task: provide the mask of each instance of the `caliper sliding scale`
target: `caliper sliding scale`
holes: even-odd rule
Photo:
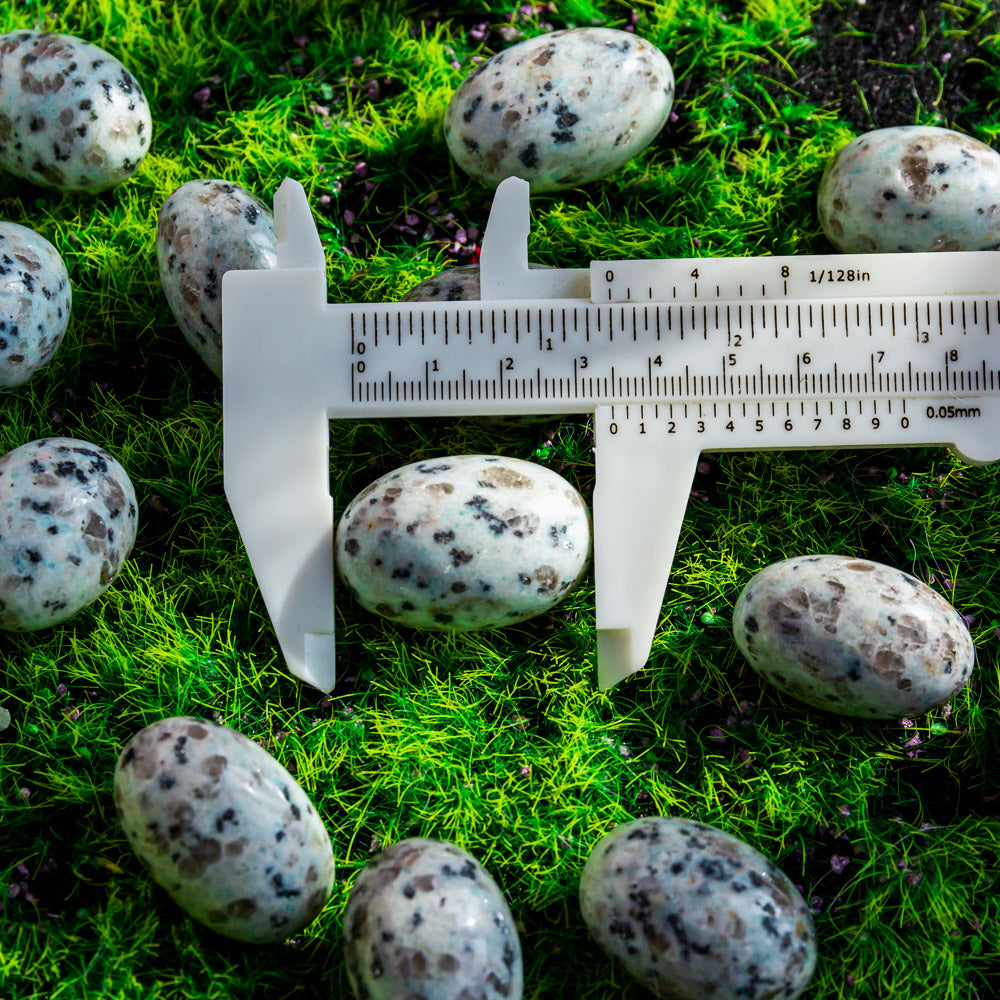
[[[302,186],[286,179],[275,196],[278,268],[227,273],[223,281],[225,490],[291,673],[324,692],[335,686],[333,507],[329,486],[329,421],[362,418],[594,412],[596,479],[593,501],[598,681],[605,689],[642,667],[649,655],[700,451],[947,444],[970,463],[1000,459],[1000,255],[982,252],[594,261],[588,270],[528,268],[529,185],[511,177],[496,190],[481,250],[481,302],[329,304],[324,253]]]

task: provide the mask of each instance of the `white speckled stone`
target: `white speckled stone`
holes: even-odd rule
[[[519,938],[508,905],[494,881],[470,854],[452,844],[414,837],[393,845],[366,865],[352,888],[344,918],[346,964],[350,985],[358,1000],[399,1000],[418,997],[426,1000],[521,1000],[523,976]]]
[[[807,905],[785,874],[761,854],[739,839],[710,826],[681,818],[650,817],[623,824],[604,837],[590,853],[580,883],[580,907],[590,933],[606,954],[622,963],[627,973],[656,996],[670,1000],[740,1000],[744,998],[794,1000],[806,988],[816,963],[815,933]]]
[[[475,455],[442,458],[413,463],[386,474],[358,495],[347,507],[337,529],[336,564],[350,590],[365,608],[414,628],[463,631],[490,628],[522,621],[551,609],[578,582],[589,562],[591,534],[589,512],[578,492],[563,477],[539,465],[517,459]]]
[[[481,301],[480,266],[474,264],[452,267],[426,279],[415,286],[403,297],[403,301],[426,302]],[[530,269],[549,269],[548,265],[529,264]]]
[[[198,179],[185,184],[169,195],[158,216],[156,248],[161,283],[172,312],[183,334],[213,372],[222,377],[222,317],[221,284],[223,275],[230,270],[272,269],[277,266],[277,242],[271,213],[257,198],[238,185],[221,179]]]
[[[0,389],[10,389],[27,382],[36,371],[50,360],[62,341],[69,319],[71,307],[71,288],[68,273],[62,258],[54,246],[32,229],[9,222],[0,222]]]
[[[110,454],[93,444],[69,438],[49,438],[30,442],[0,457],[0,628],[13,631],[33,631],[64,621],[97,599],[115,578],[136,541],[137,509],[134,487],[124,469]]]
[[[889,566],[849,556],[819,555],[794,557],[771,565],[757,573],[742,591],[733,613],[733,637],[753,668],[782,691],[816,707],[851,716],[890,718],[921,714],[953,697],[969,680],[975,655],[972,639],[961,616],[943,597],[915,577]]]
[[[0,35],[0,166],[12,174],[61,191],[98,192],[116,185],[133,173],[148,150],[152,129],[149,105],[138,83],[119,61],[97,46],[72,36],[31,31],[17,31]]]
[[[318,915],[330,896],[335,870],[328,832],[302,789],[286,769],[259,745],[235,730],[202,719],[179,717],[160,720],[137,733],[124,748],[114,772],[114,796],[117,814],[130,844],[155,879],[190,916],[223,935],[245,942],[276,942],[298,933]]]
[[[674,95],[674,76],[669,62],[662,52],[646,40],[631,33],[605,28],[579,28],[548,33],[519,43],[491,57],[463,82],[452,98],[446,113],[444,132],[449,151],[460,168],[492,187],[511,175],[529,181],[534,192],[573,187],[607,175],[643,150],[656,137],[668,118]]]
[[[842,252],[901,252],[994,250],[1000,248],[1000,155],[989,146],[969,136],[946,129],[927,126],[902,126],[866,132],[841,149],[827,167],[820,182],[818,206],[821,223],[830,241]]]

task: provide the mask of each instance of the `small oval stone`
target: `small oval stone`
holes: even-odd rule
[[[674,96],[674,76],[667,57],[648,41],[632,33],[606,28],[578,28],[548,33],[519,43],[489,58],[466,79],[452,97],[445,118],[444,135],[451,155],[463,170],[492,187],[511,175],[527,180],[535,192],[573,187],[610,174],[645,148],[654,139],[668,119]]]
[[[969,136],[943,128],[927,126],[902,126],[875,130],[857,137],[838,152],[825,170],[819,188],[818,207],[821,224],[829,239],[840,252],[902,252],[994,250],[1000,248],[1000,155],[989,146]]]
[[[355,497],[344,512],[337,529],[336,560],[341,575],[356,598],[366,609],[413,628],[467,631],[518,623],[550,609],[575,586],[590,561],[590,515],[579,493],[560,475],[534,463],[495,456],[474,455],[442,458],[413,463],[386,474]]]
[[[320,913],[331,894],[335,870],[329,835],[305,793],[285,768],[259,745],[233,729],[200,718],[176,717],[160,720],[137,733],[124,748],[114,772],[114,793],[117,815],[132,849],[150,870],[153,877],[190,916],[223,935],[247,942],[278,942],[298,933]]]
[[[398,1000],[405,997],[420,997],[424,1000],[521,1000],[523,984],[522,958],[518,934],[505,898],[491,877],[471,855],[453,844],[414,837],[394,844],[367,864],[353,885],[343,919],[347,973],[354,996],[367,1000]]]
[[[405,294],[402,301],[415,302],[481,301],[480,264],[454,266],[447,269],[420,282]],[[549,269],[548,265],[541,265],[530,263],[529,269]]]
[[[815,933],[808,907],[787,876],[768,859],[736,837],[705,824],[681,818],[651,817],[624,823],[600,840],[588,858],[580,881],[580,910],[593,938],[608,956],[619,961],[630,976],[658,997],[670,1000],[729,1000],[757,996],[779,997],[789,1000],[799,997],[813,975],[816,959]]]
[[[137,508],[134,488],[125,470],[108,452],[89,442],[68,438],[51,438],[32,441],[0,457],[0,628],[12,631],[34,631],[62,622],[97,599],[117,576],[136,538]]]
[[[223,275],[230,270],[272,269],[277,266],[277,243],[272,215],[262,202],[237,184],[221,179],[198,179],[182,185],[167,198],[158,215],[156,247],[161,284],[174,317],[184,336],[214,373],[222,377],[222,315],[221,286]]]
[[[13,388],[27,382],[36,371],[50,360],[61,343],[70,317],[72,291],[67,270],[57,249],[43,237],[29,228],[10,222],[0,222],[0,390]]]
[[[0,167],[14,175],[65,192],[100,192],[121,182],[133,173],[148,150],[152,132],[150,108],[139,84],[118,60],[97,46],[73,36],[33,31],[16,31],[0,35]]]
[[[741,593],[733,613],[734,639],[753,668],[782,691],[813,706],[845,715],[884,719],[921,714],[947,701],[969,682],[976,652],[969,632],[959,613],[931,587],[901,570],[860,558],[828,554],[796,557],[770,565],[756,574]]]

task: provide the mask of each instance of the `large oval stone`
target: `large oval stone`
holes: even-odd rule
[[[472,455],[440,458],[409,464],[383,476],[357,496],[346,508],[337,529],[336,564],[344,580],[363,607],[406,626],[437,630],[475,630],[514,624],[549,610],[569,592],[588,567],[591,541],[589,512],[578,492],[556,472],[526,461],[495,456]]]
[[[74,36],[33,31],[15,31],[0,35],[0,166],[11,174],[60,191],[99,192],[119,183],[133,173],[148,150],[152,132],[151,111],[139,83],[118,60],[99,47]]]
[[[947,601],[919,579],[897,569],[861,558],[836,555],[816,555],[791,558],[768,566],[753,577],[739,597],[732,616],[735,641],[753,668],[779,689],[808,704],[846,715],[885,719],[921,714],[947,701],[968,682],[974,663],[974,645],[963,619]]]
[[[449,151],[461,169],[493,187],[506,177],[517,176],[529,181],[534,192],[572,187],[608,175],[644,149],[660,131],[669,116],[674,94],[674,77],[668,58],[651,43],[631,33],[605,28],[579,28],[548,33],[519,43],[493,56],[468,77],[454,94],[446,114],[444,132]]]
[[[972,137],[943,128],[927,126],[902,126],[875,130],[859,136],[839,151],[827,167],[820,182],[818,207],[821,224],[830,241],[842,252],[888,252],[967,251],[1000,248],[1000,154]]]
[[[177,717],[158,721],[138,732],[124,748],[114,774],[114,795],[117,813],[130,845],[155,879],[188,914],[217,932],[242,941],[271,942],[284,940],[307,926],[324,906],[332,890],[334,867],[330,837],[305,793],[283,766],[256,743],[236,731],[199,718]]]
[[[807,905],[785,874],[768,859],[739,839],[705,824],[681,818],[649,817],[622,824],[598,842],[587,860],[580,883],[580,908],[591,935],[608,956],[618,960],[632,978],[663,1000],[737,1000],[749,997],[795,999],[807,987],[816,963],[815,933]]]

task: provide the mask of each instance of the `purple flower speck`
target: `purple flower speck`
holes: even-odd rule
[[[522,778],[527,778],[531,776],[531,766],[526,764],[519,769],[519,773]]]
[[[848,857],[837,855],[833,855],[830,860],[830,864],[831,868],[835,873],[840,874],[848,867],[850,860]]]
[[[845,818],[851,816],[851,810],[849,806],[843,803],[837,810],[840,815]]]
[[[20,787],[19,792],[20,796],[25,800],[29,799],[31,795],[31,791],[26,787]]]
[[[355,215],[350,209],[345,209],[343,213],[343,219],[344,223],[348,226],[353,226],[355,219]]]
[[[718,727],[712,727],[709,731],[708,738],[710,741],[717,742],[723,742],[727,739],[725,732]]]

